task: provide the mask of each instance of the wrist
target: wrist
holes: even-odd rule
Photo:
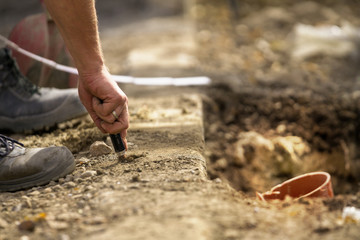
[[[83,77],[86,76],[103,73],[105,71],[107,71],[107,68],[104,63],[102,59],[95,61],[89,61],[82,63],[75,63],[76,66],[79,74],[79,76]]]

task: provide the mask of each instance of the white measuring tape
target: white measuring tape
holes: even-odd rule
[[[207,85],[212,81],[208,77],[204,76],[190,77],[177,78],[167,77],[153,77],[149,78],[135,77],[119,75],[112,75],[113,80],[119,83],[129,83],[137,85],[151,85],[164,86],[168,85],[179,86],[202,85]],[[37,55],[30,52],[20,47],[15,43],[9,40],[5,36],[0,35],[0,40],[15,50],[31,58],[57,70],[65,72],[76,75],[78,75],[78,72],[76,68],[67,66],[60,64],[56,63],[56,62]]]

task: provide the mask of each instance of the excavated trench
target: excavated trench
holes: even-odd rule
[[[340,94],[336,98],[332,93],[301,89],[292,86],[282,87],[245,87],[236,93],[225,84],[208,89],[209,93],[204,102],[205,116],[205,140],[207,144],[208,173],[211,179],[219,178],[230,183],[235,189],[251,194],[255,191],[265,191],[283,181],[304,173],[316,171],[325,171],[331,174],[335,194],[349,194],[359,192],[358,177],[360,172],[357,148],[359,141],[358,130],[359,126],[358,115],[359,98],[349,101],[349,94]]]
[[[206,90],[204,101],[205,117],[205,135],[207,146],[208,172],[211,179],[219,178],[230,183],[234,188],[253,195],[255,191],[265,191],[283,181],[300,174],[315,171],[325,171],[331,174],[335,194],[351,194],[359,191],[360,162],[358,148],[360,139],[359,132],[360,83],[359,60],[356,54],[344,54],[338,57],[324,52],[296,60],[292,54],[302,45],[296,45],[298,37],[295,31],[297,24],[305,24],[311,26],[341,26],[344,21],[355,27],[360,24],[359,16],[353,9],[359,8],[359,2],[346,0],[346,4],[340,4],[336,1],[299,2],[287,1],[215,1],[196,0],[195,16],[197,29],[195,37],[201,47],[197,51],[199,66],[204,73],[212,78],[214,84]],[[354,43],[353,53],[358,52],[358,44]],[[236,3],[236,7],[229,7],[229,3]]]

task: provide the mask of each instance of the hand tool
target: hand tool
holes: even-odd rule
[[[121,157],[125,155],[126,149],[123,141],[120,135],[121,134],[110,134],[110,137],[115,151],[119,157]]]

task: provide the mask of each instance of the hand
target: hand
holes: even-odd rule
[[[78,85],[79,96],[81,100],[97,127],[104,133],[109,133],[114,134],[119,133],[124,141],[126,148],[127,148],[126,136],[129,125],[128,100],[125,94],[111,78],[111,76],[104,66],[100,71],[89,73],[84,73],[80,74],[79,87]],[[115,116],[119,116],[116,120]]]

